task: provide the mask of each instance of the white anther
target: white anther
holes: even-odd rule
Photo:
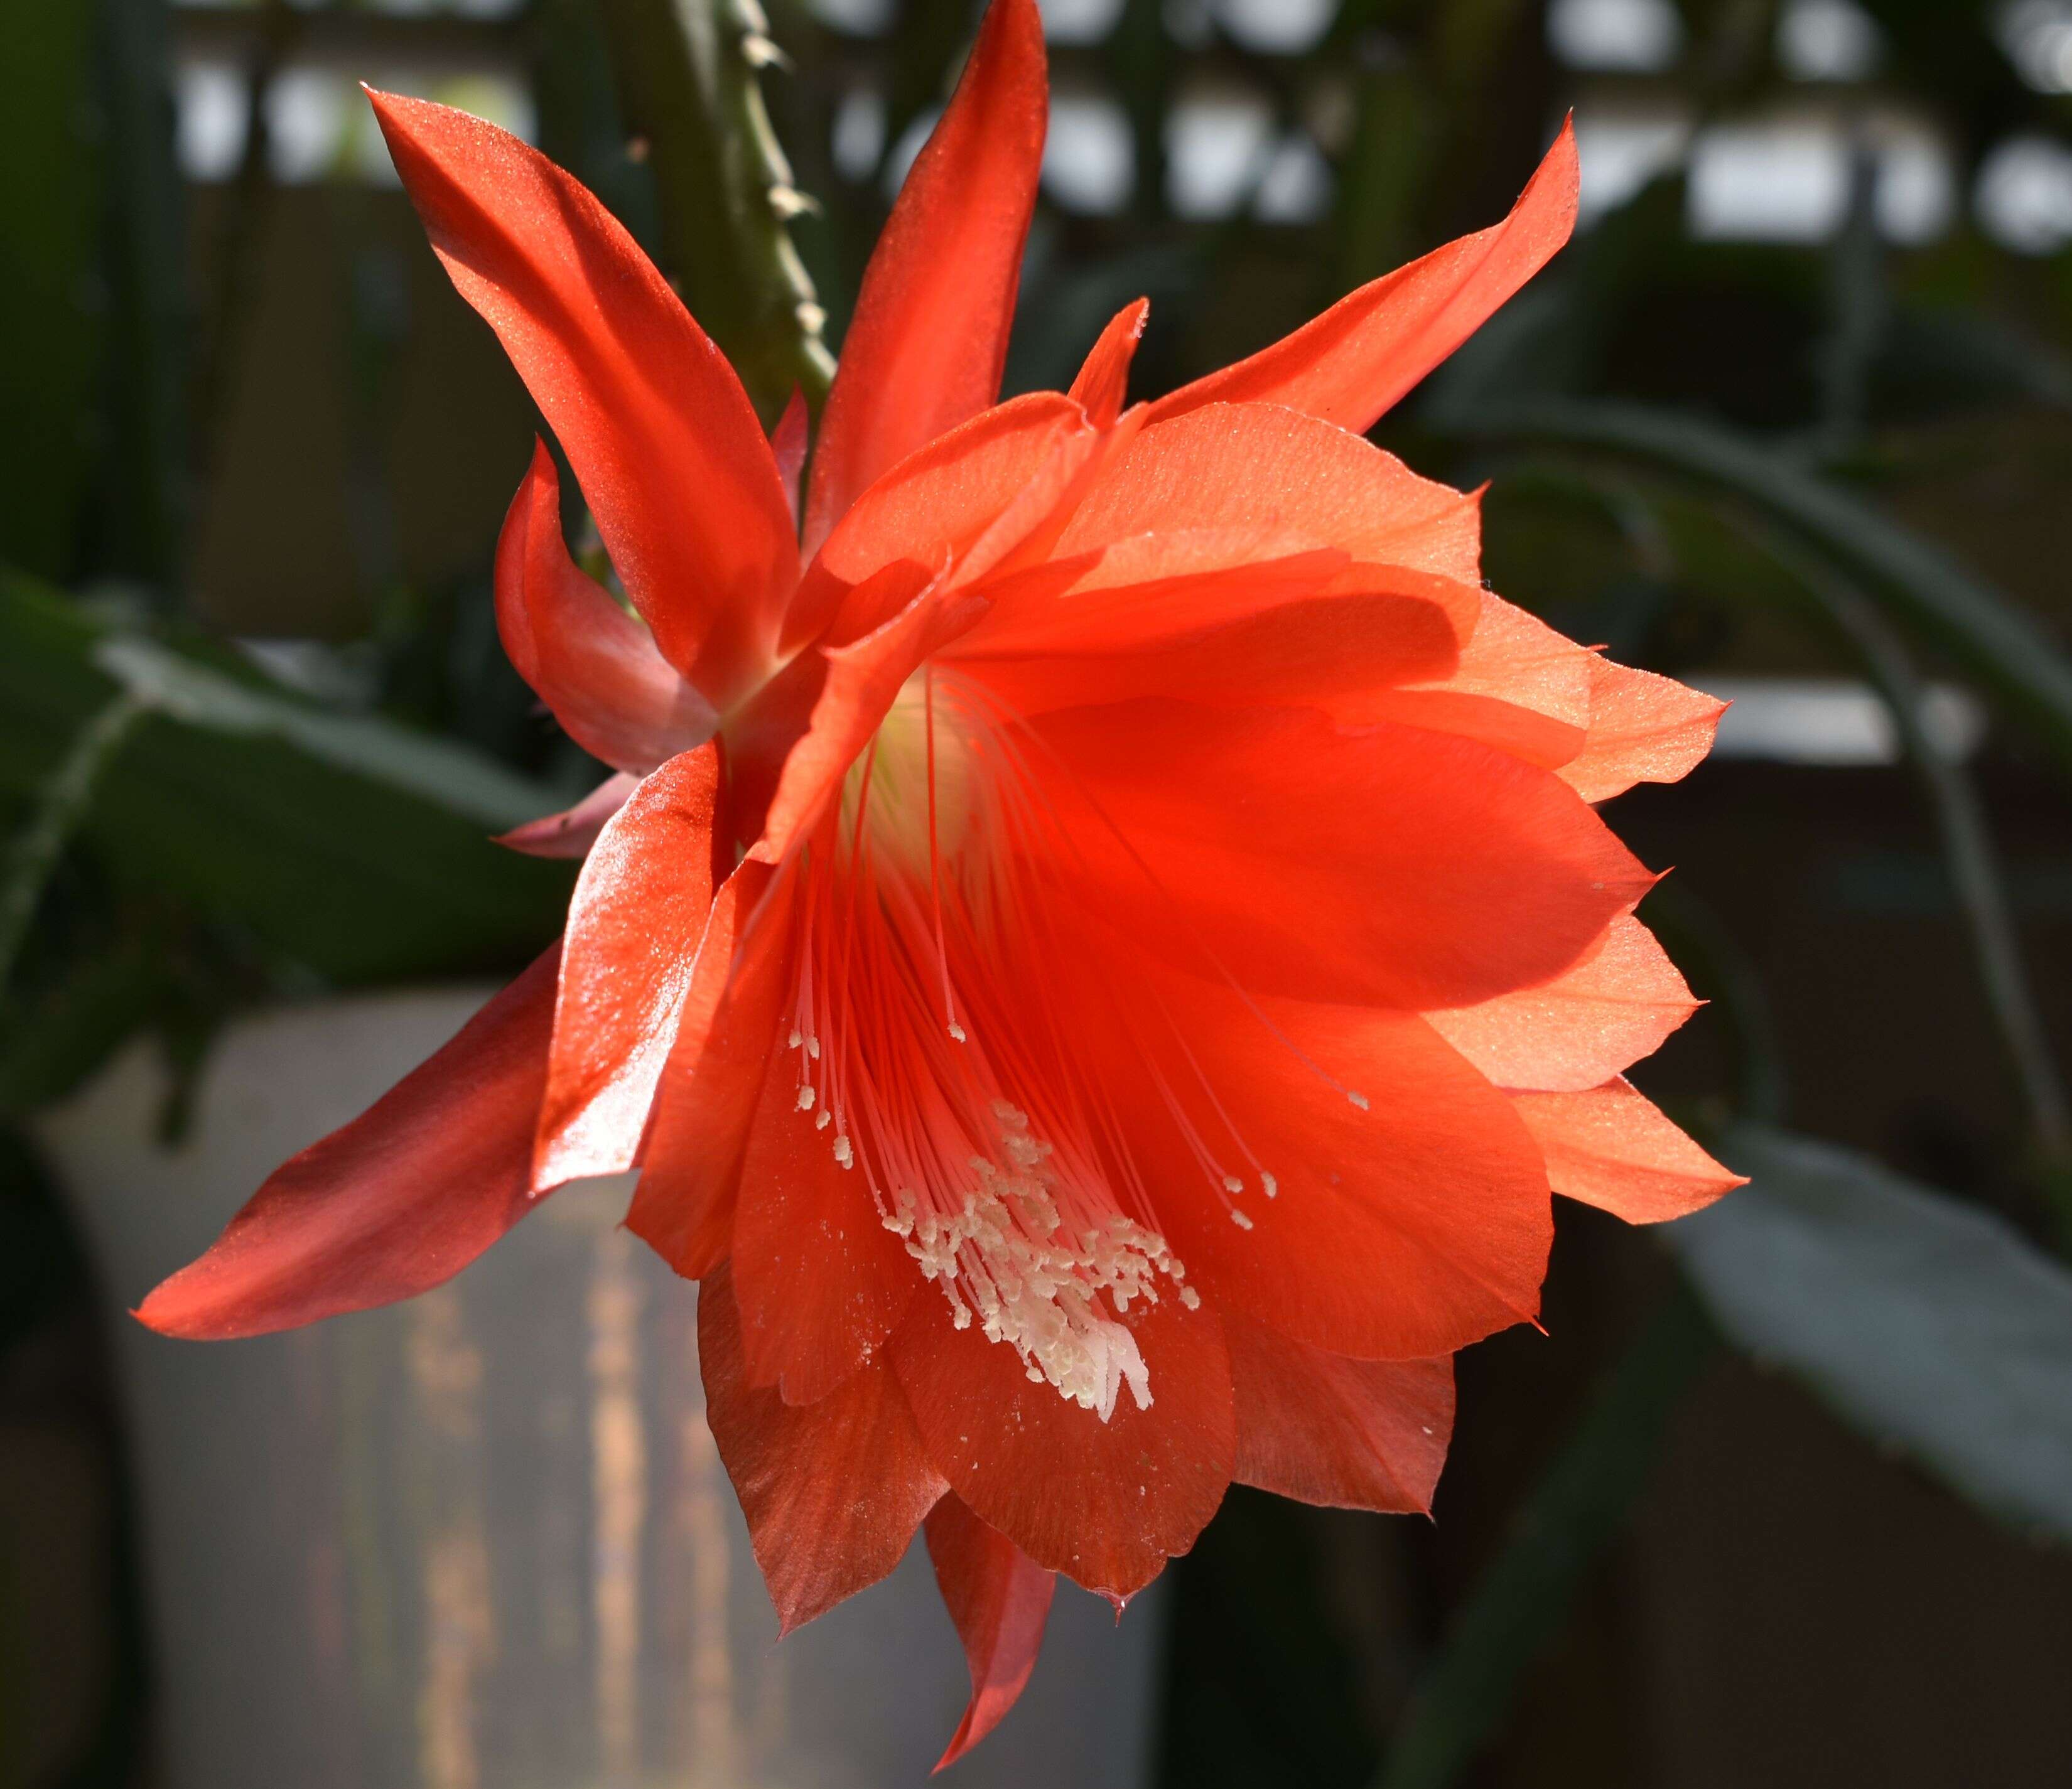
[[[788,1034],[787,1047],[795,1049],[800,1048],[804,1040],[801,1032],[797,1028],[792,1028]]]
[[[1233,1222],[1243,1230],[1250,1231],[1254,1228],[1252,1218],[1241,1210],[1233,1209],[1229,1214]]]
[[[839,1165],[846,1170],[854,1166],[854,1151],[849,1139],[845,1135],[837,1135],[833,1143],[833,1155]]]
[[[1371,1110],[1369,1099],[1362,1093],[1349,1090],[1346,1096],[1350,1104],[1363,1112]]]
[[[797,1098],[797,1109],[802,1111],[811,1110],[815,1103],[816,1090],[810,1085],[804,1085],[800,1089]]]
[[[1079,1193],[1063,1176],[1050,1140],[1034,1132],[1029,1114],[1004,1099],[992,1106],[997,1139],[993,1154],[972,1153],[962,1165],[972,1178],[962,1185],[938,1185],[923,1199],[905,1187],[894,1194],[886,1225],[898,1233],[925,1278],[942,1286],[957,1327],[975,1325],[988,1340],[1012,1346],[1033,1381],[1046,1381],[1069,1401],[1107,1422],[1124,1385],[1138,1409],[1152,1404],[1148,1370],[1125,1318],[1159,1299],[1161,1274],[1178,1285],[1182,1270],[1163,1238],[1116,1210],[1067,1212]]]
[[[1244,1183],[1240,1178],[1232,1176],[1226,1175],[1223,1180],[1223,1184],[1225,1190],[1232,1194],[1238,1194],[1244,1191]]]
[[[955,1041],[962,1044],[968,1042],[968,1036],[964,1028],[959,1024],[952,1021],[948,1027],[948,1036]]]
[[[823,1106],[816,1115],[814,1122],[816,1130],[824,1130],[832,1121],[832,1114],[831,1109]]]
[[[1198,1309],[1200,1303],[1200,1296],[1197,1290],[1191,1286],[1182,1286],[1178,1295],[1182,1304],[1190,1311]]]
[[[1271,1173],[1262,1171],[1261,1177],[1262,1189],[1268,1200],[1277,1197],[1278,1186],[1276,1176]]]

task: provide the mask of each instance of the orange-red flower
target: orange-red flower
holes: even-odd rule
[[[556,1186],[639,1167],[628,1224],[701,1289],[698,1321],[711,1423],[787,1628],[886,1574],[923,1524],[975,1682],[955,1756],[1005,1712],[1033,1664],[1055,1572],[1121,1602],[1192,1543],[1233,1479],[1312,1501],[1405,1511],[1428,1507],[1452,1419],[1451,1352],[1536,1311],[1556,1191],[1643,1221],[1689,1211],[1734,1183],[1620,1077],[1692,1009],[1685,986],[1631,909],[1652,882],[1592,809],[1636,781],[1679,778],[1708,749],[1718,704],[1578,647],[1481,587],[1477,499],[1420,478],[1361,435],[1563,244],[1575,215],[1575,146],[1565,129],[1510,217],[1366,287],[1264,353],[1149,404],[1123,406],[1141,302],[1109,326],[1071,391],[995,402],[1044,133],[1043,47],[1034,0],[995,0],[955,100],[906,182],[867,273],[798,506],[803,412],[767,441],[731,369],[621,228],[569,176],[499,130],[430,104],[375,96],[397,166],[457,287],[495,329],[570,461],[637,620],[571,563],[544,448],[514,501],[496,556],[498,618],[512,659],[578,742],[621,772],[582,806],[512,841],[584,858],[564,939],[367,1114],[280,1168],[204,1257],[153,1292],[141,1317],[179,1336],[248,1335],[409,1295],[450,1277]]]

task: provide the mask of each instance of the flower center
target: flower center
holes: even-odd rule
[[[797,1054],[799,1120],[820,1129],[842,1168],[859,1171],[882,1219],[948,1302],[953,1324],[1014,1348],[1030,1376],[1107,1421],[1124,1385],[1140,1409],[1152,1402],[1149,1374],[1127,1319],[1132,1307],[1172,1292],[1191,1309],[1199,1299],[1153,1222],[1104,1100],[1072,1050],[1073,1020],[1056,998],[1058,894],[1027,841],[1040,819],[1032,780],[978,691],[947,673],[925,669],[910,681],[845,787],[840,814],[809,847],[801,892],[804,931],[790,1044]]]

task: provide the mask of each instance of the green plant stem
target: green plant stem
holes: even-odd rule
[[[5,991],[43,892],[65,847],[89,811],[98,782],[148,708],[127,691],[105,704],[84,727],[43,787],[27,824],[10,851],[4,883],[0,883],[0,991]]]
[[[832,380],[834,363],[821,338],[826,318],[789,234],[790,220],[814,206],[797,189],[760,93],[758,72],[782,60],[756,0],[606,0],[601,10],[623,117],[653,170],[659,198],[664,270],[678,286],[694,315],[736,368],[767,425],[775,421],[796,389],[816,411]]]
[[[1511,1540],[1478,1579],[1439,1655],[1419,1681],[1374,1789],[1445,1789],[1500,1729],[1526,1669],[1559,1628],[1595,1559],[1617,1534],[1647,1476],[1672,1410],[1719,1345],[1717,1332],[1691,1291],[1681,1282],[1605,1379],[1589,1409],[1520,1512]]]
[[[1903,643],[1873,602],[1847,579],[1773,529],[1764,529],[1764,548],[1792,576],[1848,642],[1883,699],[1929,800],[1988,1003],[2028,1109],[2035,1141],[2047,1159],[2062,1163],[2072,1157],[2072,1110],[2041,1013],[2033,999],[1989,826],[1971,778],[1933,736],[1926,721],[1926,692]]]
[[[189,486],[185,400],[187,324],[184,210],[167,74],[171,65],[163,0],[103,0],[101,20],[109,204],[109,277],[111,292],[113,494],[102,544],[107,569],[139,578],[162,593],[176,589],[184,572]]]
[[[1861,116],[1850,117],[1849,202],[1844,224],[1824,255],[1830,326],[1818,351],[1816,368],[1820,397],[1816,437],[1826,458],[1835,458],[1857,446],[1866,425],[1871,370],[1889,328],[1890,306],[1875,207],[1879,162]]]
[[[261,256],[275,194],[270,167],[272,97],[279,76],[302,35],[306,14],[291,8],[286,0],[264,0],[245,72],[245,143],[236,176],[224,191],[212,267],[212,299],[195,356],[191,433],[197,478],[205,482],[218,457],[239,358],[258,308]]]

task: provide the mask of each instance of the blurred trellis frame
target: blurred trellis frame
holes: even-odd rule
[[[2048,270],[1989,250],[1967,212],[2030,254],[2062,241],[2068,200],[2049,130],[2063,101],[2023,83],[2021,68],[2048,68],[2049,21],[2032,7],[1856,6],[1852,0],[1672,5],[1667,0],[1458,0],[1450,6],[1330,0],[1059,0],[1050,13],[1058,92],[1045,215],[1029,269],[1034,297],[1009,374],[1016,387],[1061,383],[1089,330],[1139,290],[1158,304],[1140,377],[1157,389],[1309,312],[1320,300],[1499,210],[1561,108],[1578,108],[1591,220],[1618,211],[1649,176],[1690,166],[1689,232],[1627,232],[1611,295],[1563,345],[1564,380],[1700,400],[1763,426],[1803,421],[1821,392],[1847,412],[1863,377],[1819,345],[1823,249],[1841,233],[1853,145],[1876,159],[1873,210],[1889,244],[1910,254],[1904,281],[1941,299],[2013,298],[2049,336],[2057,302]],[[606,33],[651,7],[563,0],[319,5],[258,0],[170,8],[179,162],[190,179],[183,408],[204,480],[185,493],[199,599],[242,631],[358,633],[395,583],[438,584],[469,566],[507,478],[455,445],[506,433],[519,400],[441,306],[388,198],[349,196],[385,172],[352,81],[371,76],[470,106],[530,134],[581,171],[656,243],[651,177],[612,98]],[[971,21],[962,0],[777,0],[769,31],[788,72],[764,84],[802,203],[822,210],[792,233],[837,327],[899,165],[954,72]],[[1739,355],[1683,355],[1722,258],[1740,264]],[[2049,383],[1975,340],[1938,338],[1913,372]],[[305,568],[286,613],[278,568],[300,559]]]
[[[1651,911],[1715,1007],[1663,1070],[1755,1186],[1671,1238],[1706,1310],[1615,1262],[1625,1323],[1564,1354],[1553,1397],[1498,1344],[1479,1393],[1516,1414],[1531,1445],[1456,1462],[1449,1522],[1424,1552],[1424,1609],[1380,1640],[1301,1576],[1305,1546],[1243,1499],[1182,1588],[1186,1608],[1276,1621],[1291,1665],[1242,1656],[1302,1710],[1299,1743],[1185,1641],[1175,1667],[1170,1779],[1358,1781],[1386,1738],[1391,1787],[1449,1782],[1493,1736],[1646,1477],[1655,1443],[1724,1330],[1791,1368],[1851,1422],[2002,1519],[2072,1536],[2072,1286],[2037,1247],[2072,1239],[2072,1176],[2061,1075],[2072,962],[2072,685],[2062,568],[2072,549],[2072,5],[2045,0],[1050,0],[1056,113],[1009,388],[1059,387],[1119,305],[1153,298],[1138,386],[1157,392],[1262,343],[1357,282],[1499,213],[1569,106],[1584,150],[1585,232],[1563,260],[1385,429],[1424,469],[1468,484],[1494,472],[1487,547],[1496,585],[1625,658],[1704,679],[1819,674],[1818,713],[1871,716],[1861,765],[1911,761],[1922,794],[1846,784],[1868,847],[1812,863],[1840,772],[1747,769],[1682,831],[1637,797],[1644,854],[1687,864]],[[17,1116],[63,1093],[141,1024],[195,1061],[225,1010],[269,994],[500,966],[551,928],[564,872],[500,856],[481,835],[583,786],[581,756],[541,725],[496,650],[483,574],[532,424],[524,398],[429,260],[351,84],[361,77],[463,105],[532,137],[627,219],[743,367],[766,412],[818,376],[887,202],[968,40],[972,0],[705,0],[98,1],[7,27],[16,100],[0,127],[6,421],[0,431],[0,814],[12,839],[0,908],[0,1109]],[[1890,1153],[1893,1087],[1845,1086],[1835,1052],[1955,1086],[1964,1147],[1897,1151],[1964,1197],[1933,1195],[1860,1155],[1782,1133],[1786,1118]],[[1930,1016],[1907,1032],[1882,965],[1790,942],[1875,933],[1911,900],[1938,957],[1913,966]],[[700,189],[701,129],[750,146]],[[1596,1356],[1622,1360],[1570,1433]],[[1835,751],[1801,726],[1799,762],[1837,765]],[[1965,1045],[1942,1051],[1919,1039],[1952,1014]],[[303,641],[254,656],[223,634]]]

